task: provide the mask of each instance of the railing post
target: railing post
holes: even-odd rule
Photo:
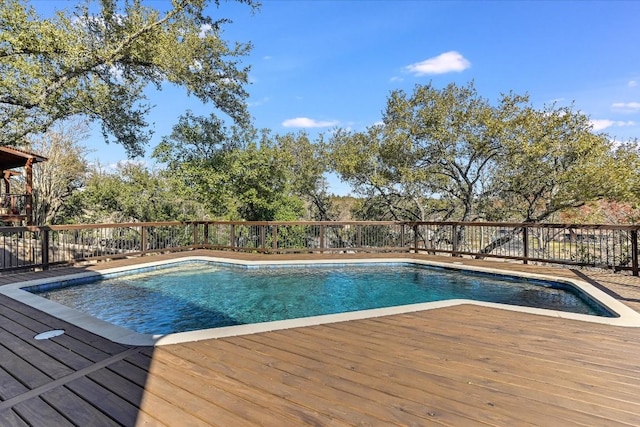
[[[452,225],[451,231],[452,235],[452,256],[456,256],[457,254],[459,242],[458,241],[457,225]]]
[[[193,222],[193,247],[194,249],[198,247],[198,224],[197,222]]]
[[[231,224],[230,229],[230,244],[231,248],[235,248],[235,225],[233,224]]]
[[[277,252],[278,245],[277,243],[278,231],[278,227],[275,223],[273,226],[273,243],[272,247],[275,253],[276,252]]]
[[[319,235],[320,241],[320,252],[324,252],[325,240],[324,229],[324,225],[320,225],[320,229],[319,231],[320,237]]]
[[[418,224],[414,224],[413,226],[414,240],[414,253],[418,254]]]
[[[524,264],[528,264],[529,253],[528,246],[528,240],[529,242],[528,235],[529,235],[528,231],[528,227],[524,226],[526,227],[523,227],[522,235],[523,245],[523,255],[524,259],[523,262]]]
[[[400,233],[400,247],[404,249],[405,243],[404,235],[405,235],[405,223],[401,224]]]
[[[631,233],[632,256],[632,272],[633,276],[639,276],[639,272],[638,251],[638,230],[632,230]]]
[[[142,227],[141,225],[141,254],[145,254],[147,250],[147,227],[143,225]]]
[[[207,247],[209,247],[209,224],[210,223],[207,222],[203,223],[204,231],[204,245]]]
[[[262,249],[265,249],[266,245],[266,229],[267,225],[260,225],[260,233],[261,245],[260,245]]]
[[[49,228],[41,228],[41,248],[42,270],[48,270],[49,268]]]

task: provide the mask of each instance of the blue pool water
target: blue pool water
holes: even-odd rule
[[[99,318],[141,333],[163,334],[234,325],[255,323],[451,299],[468,299],[558,310],[601,316],[611,316],[606,309],[571,286],[552,282],[536,281],[434,268],[410,264],[374,264],[360,265],[242,268],[207,262],[191,262],[145,272],[120,275],[88,283],[60,284],[58,289],[37,287],[27,290]]]

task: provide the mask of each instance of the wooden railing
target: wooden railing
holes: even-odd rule
[[[478,222],[290,222],[199,221],[193,222],[132,223],[120,224],[71,225],[40,227],[0,227],[0,272],[48,268],[85,261],[137,256],[153,253],[199,249],[211,249],[268,253],[304,252],[309,253],[339,252],[346,253],[377,252],[400,253],[424,253],[506,260],[527,263],[541,263],[596,267],[629,271],[638,276],[638,226],[571,224],[546,224]]]
[[[20,223],[28,218],[31,213],[31,208],[32,200],[30,195],[26,194],[18,194],[2,193],[0,196],[0,224],[5,223]]]

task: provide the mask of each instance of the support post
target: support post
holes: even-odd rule
[[[41,250],[42,270],[49,270],[49,231],[48,227],[44,227],[40,229],[41,235]]]
[[[25,205],[26,225],[30,227],[33,223],[33,194],[33,178],[32,176],[33,172],[32,167],[34,158],[28,158],[25,167],[25,184],[26,196]]]
[[[6,169],[3,173],[4,191],[8,198],[9,193],[11,192],[10,189],[10,183],[11,171],[7,170]]]
[[[230,244],[231,248],[235,248],[235,225],[232,224],[230,227]]]
[[[638,230],[632,230],[631,233],[632,258],[632,272],[633,276],[639,276],[639,272],[638,251]]]
[[[273,243],[272,248],[274,252],[277,252],[278,248],[278,241],[277,243],[278,237],[278,227],[275,223],[273,226]]]
[[[458,229],[457,225],[452,225],[451,231],[452,237],[452,256],[458,256],[458,249],[459,244],[458,239]]]
[[[198,248],[198,237],[199,239],[198,232],[198,223],[196,222],[193,223],[193,247],[194,249]]]
[[[146,253],[147,249],[147,228],[146,226],[142,226],[141,229],[141,253],[144,254]]]
[[[524,264],[528,264],[529,252],[529,238],[528,227],[524,226],[526,227],[523,227],[522,235],[523,245],[523,254],[524,258],[523,262]]]

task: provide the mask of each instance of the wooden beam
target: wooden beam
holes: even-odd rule
[[[35,159],[32,157],[27,160],[25,166],[25,188],[26,194],[25,209],[25,213],[27,217],[27,226],[33,225],[32,209],[33,199],[32,195],[33,189],[33,176],[32,178],[33,170],[32,166]]]

